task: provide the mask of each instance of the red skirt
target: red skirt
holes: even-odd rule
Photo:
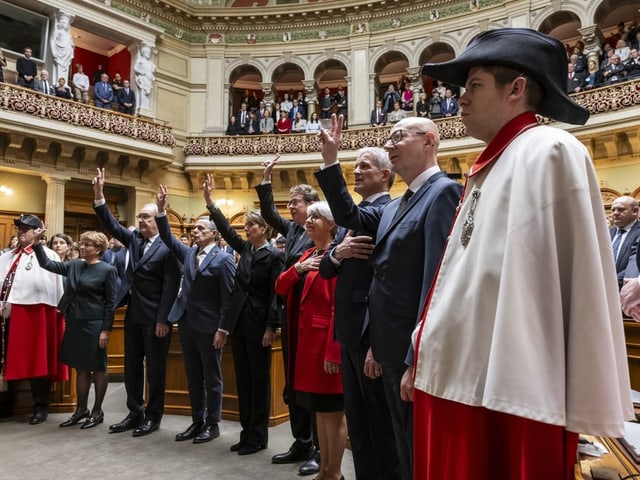
[[[58,354],[64,332],[64,318],[54,307],[42,304],[34,305],[12,305],[9,325],[6,356],[6,367],[5,376],[7,380],[17,380],[42,377],[48,377],[55,381],[68,380],[68,368],[59,361]]]
[[[566,431],[563,427],[546,424],[480,407],[474,407],[438,398],[414,389],[414,480],[514,480],[573,480],[577,454],[578,434]]]

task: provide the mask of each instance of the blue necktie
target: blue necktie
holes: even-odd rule
[[[618,229],[618,230],[613,240],[612,247],[614,258],[617,261],[619,250],[619,249],[623,234],[626,232],[624,229]]]

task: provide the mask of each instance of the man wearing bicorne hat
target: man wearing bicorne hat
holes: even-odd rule
[[[570,132],[538,124],[535,114],[566,123],[584,124],[590,114],[566,95],[567,62],[565,50],[559,41],[529,29],[499,29],[480,34],[456,60],[424,66],[421,74],[465,87],[466,93],[458,100],[467,134],[488,143],[471,168],[460,207],[420,321],[413,334],[415,361],[403,377],[402,396],[414,400],[414,479],[572,479],[579,433],[616,437],[624,436],[624,420],[633,418],[627,362],[614,261],[598,183],[588,151]]]
[[[33,215],[22,215],[13,221],[17,229],[18,243],[17,248],[0,256],[0,277],[2,281],[0,295],[0,319],[2,323],[2,335],[6,342],[6,348],[0,349],[4,356],[4,376],[7,381],[15,380],[30,379],[34,412],[29,423],[33,425],[47,420],[52,380],[66,380],[68,376],[67,368],[58,361],[58,352],[64,330],[63,316],[57,312],[56,307],[63,293],[62,277],[41,269],[32,249],[35,229],[42,228],[42,223],[38,217]],[[50,249],[43,247],[49,259],[59,261],[58,255]]]

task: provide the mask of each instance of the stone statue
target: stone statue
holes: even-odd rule
[[[54,62],[52,74],[53,79],[65,78],[65,80],[69,78],[69,69],[74,53],[74,45],[72,36],[69,31],[71,22],[74,16],[63,12],[58,12],[56,19],[55,26],[51,40],[50,46]]]
[[[143,42],[140,46],[134,66],[135,79],[139,92],[138,98],[140,108],[150,110],[152,97],[151,96],[154,80],[155,82],[155,73],[156,67],[152,60],[152,47],[149,45]]]

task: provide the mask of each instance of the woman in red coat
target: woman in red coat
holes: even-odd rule
[[[347,436],[342,392],[341,357],[340,347],[334,337],[334,303],[335,279],[323,279],[318,272],[320,261],[331,242],[337,228],[327,202],[315,202],[308,207],[306,225],[307,233],[315,245],[301,256],[299,261],[281,274],[276,281],[275,289],[278,294],[287,295],[301,282],[302,288],[299,307],[298,334],[294,380],[297,401],[303,407],[315,412],[321,458],[320,470],[316,480],[338,480],[342,479],[341,466]],[[288,305],[288,311],[295,311],[292,305]]]

